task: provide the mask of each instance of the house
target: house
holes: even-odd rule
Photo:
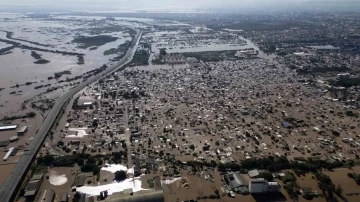
[[[282,125],[284,128],[291,129],[292,127],[293,126],[289,123],[284,121],[283,123],[282,121]]]
[[[260,172],[259,171],[255,169],[256,170],[250,170],[248,173],[249,177],[251,178],[255,178],[259,176],[260,174]]]

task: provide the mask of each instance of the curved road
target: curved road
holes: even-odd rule
[[[132,43],[124,57],[120,61],[99,74],[92,77],[72,89],[60,98],[53,107],[44,121],[41,127],[16,165],[6,180],[1,188],[0,193],[0,202],[9,202],[13,200],[17,192],[17,190],[21,185],[23,177],[27,171],[43,142],[48,132],[55,121],[57,116],[62,109],[65,103],[73,96],[78,92],[88,85],[113,72],[119,68],[130,62],[133,57],[134,53],[134,48],[138,43],[142,32],[138,31]]]

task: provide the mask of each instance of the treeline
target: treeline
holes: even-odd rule
[[[349,177],[355,181],[359,186],[360,184],[360,174],[352,173],[348,173],[348,177]]]
[[[244,171],[254,169],[262,169],[267,170],[271,172],[278,172],[282,170],[289,169],[293,169],[297,175],[302,175],[311,172],[316,172],[322,169],[332,170],[335,168],[343,167],[345,163],[336,161],[332,162],[314,158],[309,158],[302,161],[289,161],[286,156],[276,157],[271,156],[261,159],[255,158],[243,160],[240,164],[236,163],[227,163],[218,165],[218,170],[224,172],[228,170],[237,171]]]
[[[37,163],[39,165],[47,166],[60,167],[72,167],[76,164],[81,167],[82,167],[82,172],[89,172],[90,167],[96,167],[91,164],[103,165],[103,159],[106,160],[110,160],[116,164],[121,163],[121,162],[126,160],[127,156],[127,152],[125,151],[121,151],[119,152],[114,152],[110,155],[109,156],[97,155],[93,156],[89,154],[83,153],[78,153],[68,156],[63,156],[55,158],[55,157],[51,155],[47,155],[43,157],[39,157]]]
[[[6,121],[20,119],[28,118],[32,118],[36,116],[36,113],[33,112],[29,112],[24,115],[14,116],[9,117],[7,116],[5,116],[3,117],[2,121]]]
[[[85,55],[81,53],[70,52],[64,51],[55,50],[57,51],[45,49],[33,47],[21,44],[21,43],[8,40],[0,39],[0,42],[8,43],[13,45],[13,47],[18,47],[24,49],[36,51],[39,51],[48,52],[60,54],[67,55],[75,56],[80,55]]]

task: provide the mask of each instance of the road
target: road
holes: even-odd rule
[[[41,127],[16,165],[4,183],[0,190],[0,202],[9,202],[13,200],[17,192],[17,190],[21,184],[22,180],[35,157],[45,138],[51,127],[55,121],[57,116],[62,109],[65,103],[73,96],[88,85],[94,82],[115,71],[126,64],[126,63],[130,62],[133,57],[134,53],[134,48],[138,43],[141,37],[142,32],[138,31],[133,41],[124,57],[117,63],[95,76],[90,78],[84,82],[73,88],[60,98],[53,107],[45,119]]]
[[[133,166],[131,155],[133,152],[131,150],[131,140],[130,142],[131,136],[131,132],[129,128],[129,106],[125,105],[124,121],[125,127],[125,133],[127,149],[127,167],[130,168]]]

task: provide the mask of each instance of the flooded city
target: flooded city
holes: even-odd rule
[[[185,11],[180,8],[174,9],[122,12],[113,11],[25,12],[0,12],[0,146],[4,157],[0,164],[0,201],[72,202],[178,201],[268,202],[285,201],[311,201],[318,202],[335,201],[360,202],[360,157],[359,108],[360,98],[359,51],[360,13],[356,11],[348,12],[321,10],[293,11],[223,11],[199,10]]]

